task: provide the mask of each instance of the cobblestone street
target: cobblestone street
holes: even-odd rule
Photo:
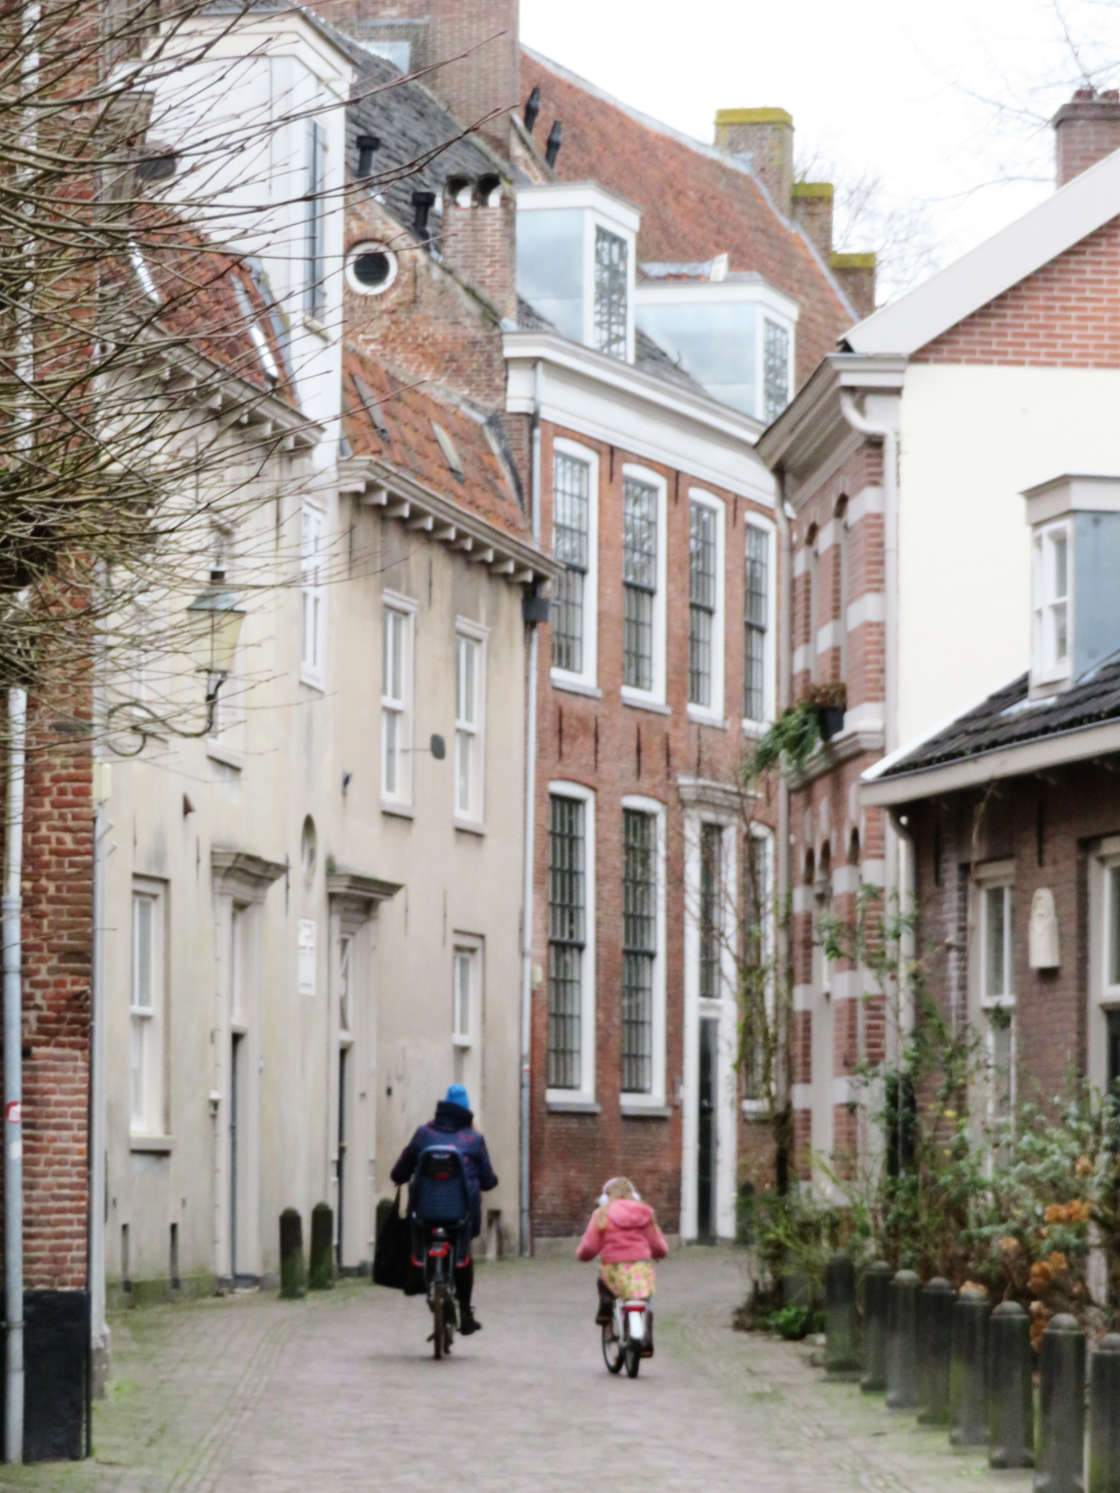
[[[114,1375],[110,1399],[95,1409],[93,1462],[2,1471],[0,1487],[107,1493],[239,1493],[250,1488],[282,1493],[455,1486],[464,1489],[570,1489],[603,1484],[622,1490],[664,1487],[763,1493],[940,1493],[944,1489],[1028,1488],[1027,1475],[990,1475],[980,1456],[951,1453],[944,1434],[918,1430],[911,1415],[893,1415],[854,1386],[825,1384],[803,1348],[728,1330],[730,1312],[745,1290],[744,1258],[729,1251],[690,1249],[661,1266],[656,1359],[643,1365],[638,1382],[606,1375],[593,1326],[593,1270],[564,1261],[513,1262],[481,1270],[476,1295],[484,1332],[456,1344],[450,1361],[435,1364],[425,1346],[424,1304],[356,1282],[298,1304],[258,1295],[131,1312],[113,1319]]]
[[[476,1297],[485,1332],[455,1346],[448,1363],[431,1362],[424,1304],[356,1281],[304,1302],[286,1303],[261,1294],[132,1312],[113,1318],[113,1384],[110,1398],[94,1411],[95,1462],[3,1471],[2,1489],[152,1493],[398,1489],[454,1484],[462,1489],[576,1489],[603,1483],[620,1490],[678,1487],[751,1493],[850,1493],[865,1489],[912,1493],[993,1487],[982,1458],[951,1453],[944,1433],[920,1432],[909,1415],[893,1415],[854,1386],[824,1384],[804,1348],[730,1331],[726,1321],[745,1289],[744,1259],[730,1251],[688,1249],[661,1267],[657,1354],[635,1383],[605,1374],[593,1322],[593,1270],[560,1260],[502,1265],[480,1271]],[[1011,1489],[1030,1487],[1026,1474],[996,1479]]]

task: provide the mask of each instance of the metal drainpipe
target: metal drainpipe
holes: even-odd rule
[[[520,1138],[519,1217],[520,1253],[527,1258],[532,1251],[530,1193],[531,1056],[533,913],[537,721],[538,627],[533,625],[529,642],[525,790],[524,873],[522,912],[522,969],[520,1079]],[[534,400],[531,421],[531,529],[534,545],[540,541],[540,392],[541,366],[538,360],[534,370]]]
[[[9,738],[5,801],[6,817],[4,886],[2,901],[3,950],[4,1136],[5,1318],[5,1461],[18,1465],[23,1459],[24,1379],[23,1329],[23,1179],[22,1152],[22,1002],[21,971],[22,859],[23,843],[27,693],[17,686],[8,690]]]
[[[784,579],[786,607],[778,633],[779,656],[777,716],[792,702],[792,532],[786,508],[786,481],[784,469],[779,466],[775,471],[777,494],[775,509],[781,542],[781,573]],[[790,790],[784,774],[779,774],[776,883],[783,913],[778,925],[779,967],[787,972],[791,969],[792,951],[790,919],[784,912],[792,904],[792,873],[790,852],[791,830]],[[782,1065],[782,1091],[777,1097],[783,1101],[792,1096],[785,1094],[789,1070]],[[783,1054],[788,1053],[792,1032],[781,1033]]]
[[[872,422],[858,410],[851,393],[841,392],[840,403],[844,418],[855,431],[883,441],[884,493],[885,669],[885,701],[884,742],[886,754],[895,751],[899,744],[898,705],[899,609],[898,587],[899,553],[899,499],[898,476],[899,430],[896,424]],[[893,896],[899,916],[908,911],[902,900],[913,887],[912,839],[902,832],[893,816],[888,816],[885,837],[885,892],[888,908]],[[912,1012],[901,985],[898,994],[898,1044],[912,1025]],[[900,939],[900,960],[904,966],[913,958],[913,934],[907,930]]]
[[[112,848],[107,844],[113,827],[108,816],[108,763],[94,760],[96,802],[94,824],[93,935],[91,1008],[90,1153],[90,1178],[89,1280],[95,1393],[105,1391],[101,1375],[107,1375],[110,1335],[106,1320],[105,1259],[105,1201],[106,1193],[105,1156],[106,1110],[105,1063],[105,987],[104,968],[107,909],[106,886],[107,860]]]

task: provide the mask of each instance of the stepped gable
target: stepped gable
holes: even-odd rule
[[[637,250],[639,261],[696,263],[727,253],[731,272],[759,272],[771,285],[795,298],[801,307],[796,336],[797,381],[803,382],[856,318],[807,238],[778,212],[758,182],[731,156],[671,131],[670,127],[639,115],[566,70],[523,48],[521,94],[527,98],[534,85],[541,88],[541,112],[536,131],[546,133],[556,118],[563,122],[563,144],[556,162],[557,178],[575,181],[594,180],[643,210]]]
[[[455,401],[432,390],[431,386],[404,383],[350,346],[344,350],[344,431],[353,456],[370,457],[406,475],[431,492],[455,502],[509,534],[525,538],[530,531],[497,419],[461,400]],[[434,427],[443,429],[460,464],[453,468]]]

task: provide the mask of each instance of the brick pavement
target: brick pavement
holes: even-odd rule
[[[298,1304],[255,1295],[124,1313],[114,1318],[114,1379],[110,1399],[95,1409],[95,1460],[81,1464],[0,1470],[0,1489],[30,1488],[59,1493],[295,1493],[455,1486],[464,1490],[569,1490],[608,1481],[612,1489],[701,1488],[717,1493],[935,1493],[991,1489],[994,1481],[1026,1493],[1028,1475],[990,1475],[979,1456],[952,1453],[943,1434],[918,1430],[911,1416],[893,1415],[854,1386],[825,1384],[803,1348],[727,1330],[730,1311],[746,1288],[743,1257],[728,1251],[692,1249],[661,1266],[656,1359],[644,1364],[638,1382],[606,1375],[592,1322],[593,1271],[566,1261],[513,1262],[481,1270],[476,1299],[486,1329],[438,1365],[428,1357],[424,1304],[356,1282]]]

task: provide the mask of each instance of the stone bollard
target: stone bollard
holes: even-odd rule
[[[1043,1333],[1040,1370],[1040,1413],[1037,1443],[1037,1470],[1033,1485],[1035,1493],[1084,1493],[1084,1455],[1086,1340],[1075,1318],[1068,1314],[1058,1314],[1051,1319]]]
[[[919,1309],[918,1398],[921,1408],[918,1418],[920,1423],[935,1426],[946,1426],[950,1423],[949,1386],[952,1316],[955,1294],[950,1282],[940,1277],[935,1277],[922,1288]]]
[[[856,1306],[855,1270],[851,1259],[843,1255],[835,1255],[827,1262],[824,1275],[826,1340],[825,1369],[830,1377],[845,1378],[857,1376],[860,1368]]]
[[[886,1358],[888,1303],[891,1271],[888,1263],[880,1260],[869,1266],[864,1278],[864,1301],[863,1346],[864,1372],[860,1387],[866,1392],[880,1392],[886,1389]]]
[[[987,1406],[987,1338],[990,1309],[987,1293],[981,1288],[974,1287],[963,1289],[953,1307],[952,1324],[950,1380],[950,1403],[952,1422],[950,1441],[955,1447],[984,1446],[988,1439]]]
[[[327,1203],[321,1201],[312,1208],[308,1280],[308,1287],[312,1290],[332,1289],[334,1284],[333,1237],[333,1211]]]
[[[1105,1336],[1092,1356],[1090,1365],[1089,1440],[1089,1457],[1087,1493],[1120,1493],[1120,1333]]]
[[[304,1266],[301,1216],[295,1208],[287,1208],[281,1213],[279,1223],[280,1265],[280,1294],[282,1298],[295,1299],[304,1296]]]
[[[989,1322],[989,1463],[994,1468],[1026,1468],[1034,1465],[1033,1445],[1034,1423],[1032,1382],[1033,1366],[1029,1317],[1018,1303],[1006,1300],[994,1309]]]
[[[917,1404],[917,1370],[918,1310],[921,1288],[919,1277],[912,1270],[899,1270],[891,1281],[888,1299],[887,1383],[886,1405],[895,1410],[914,1409]]]

